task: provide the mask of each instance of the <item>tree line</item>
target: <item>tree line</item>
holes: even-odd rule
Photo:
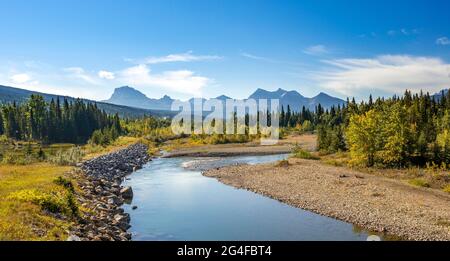
[[[318,149],[330,152],[349,150],[351,158],[350,163],[356,165],[372,166],[376,165],[381,166],[403,167],[413,165],[423,165],[430,163],[450,165],[450,92],[443,92],[437,97],[422,93],[414,94],[406,90],[403,96],[394,96],[388,99],[377,98],[374,102],[371,95],[367,102],[356,103],[354,99],[351,101],[347,100],[347,104],[342,108],[335,109],[334,107],[322,113],[317,113],[319,121],[317,125],[318,139]]]
[[[380,97],[375,100],[370,95],[368,100],[357,103],[354,98],[341,105],[333,106],[328,109],[323,108],[320,104],[312,111],[304,108],[298,112],[292,112],[288,105],[286,111],[283,106],[280,113],[280,127],[317,131],[318,136],[317,143],[318,149],[324,153],[332,153],[340,151],[349,151],[351,159],[349,163],[353,165],[370,166],[385,166],[392,167],[421,166],[431,163],[448,166],[450,162],[450,92],[443,92],[437,96],[432,96],[428,93],[421,92],[413,95],[408,89],[402,96],[395,95],[389,98]]]
[[[284,106],[281,107],[279,118],[279,126],[289,128],[301,128],[302,130],[309,131],[313,130],[315,126],[317,126],[320,120],[320,116],[324,113],[325,109],[319,104],[315,107],[315,111],[310,110],[303,105],[301,111],[292,111],[288,104],[285,111]],[[336,107],[340,110],[341,104]]]
[[[118,114],[109,115],[104,111],[100,110],[95,103],[86,103],[79,99],[72,101],[65,99],[61,102],[59,98],[46,102],[42,96],[33,94],[27,102],[19,104],[15,102],[8,104],[0,105],[0,134],[12,139],[30,141],[41,141],[47,143],[65,142],[76,143],[86,143],[96,130],[100,130],[107,135],[116,137],[123,132]]]

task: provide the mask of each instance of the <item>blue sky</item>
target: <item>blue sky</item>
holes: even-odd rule
[[[296,90],[309,98],[322,91],[340,97],[355,96],[359,99],[366,98],[371,92],[374,96],[401,93],[407,88],[417,92],[421,89],[431,92],[450,87],[450,3],[443,1],[243,1],[186,0],[174,1],[80,1],[24,1],[20,0],[6,1],[0,0],[0,84],[20,87],[40,91],[96,99],[107,99],[115,87],[126,85],[133,86],[150,97],[160,97],[165,94],[183,99],[193,96],[213,97],[223,94],[238,98],[245,98],[257,88],[273,90],[280,88]]]

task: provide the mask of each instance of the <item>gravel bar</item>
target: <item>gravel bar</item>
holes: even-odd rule
[[[407,240],[450,240],[450,195],[444,192],[432,189],[414,187],[401,181],[368,174],[342,167],[337,167],[324,164],[319,161],[296,159],[290,158],[288,166],[277,166],[273,164],[247,165],[232,166],[207,170],[203,174],[209,177],[213,177],[226,184],[239,188],[246,189],[267,196],[296,207],[355,224],[366,229],[391,235]]]

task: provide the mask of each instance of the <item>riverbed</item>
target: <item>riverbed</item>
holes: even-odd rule
[[[217,158],[157,158],[150,162],[141,169],[130,175],[123,185],[133,187],[134,197],[130,205],[124,205],[125,211],[129,213],[131,218],[130,230],[133,240],[366,240],[370,233],[359,229],[351,224],[287,205],[276,200],[245,190],[225,185],[213,178],[203,176],[201,170],[239,164],[254,164],[272,162],[286,158],[288,155],[267,155],[265,156],[248,156]],[[138,208],[133,210],[133,205]]]

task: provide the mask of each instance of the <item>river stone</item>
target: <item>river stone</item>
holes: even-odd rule
[[[128,213],[123,213],[125,214],[118,214],[114,215],[114,220],[117,222],[123,222],[128,223],[130,221],[130,217]]]
[[[79,237],[75,235],[70,235],[67,239],[67,241],[81,241],[80,237]]]
[[[133,197],[133,192],[131,187],[129,186],[125,187],[120,190],[120,193],[124,199],[132,199]]]
[[[83,240],[130,240],[132,235],[125,231],[130,227],[130,216],[120,207],[124,201],[131,202],[133,195],[132,187],[121,187],[122,180],[129,179],[125,176],[140,168],[151,159],[147,154],[148,148],[145,144],[135,144],[124,149],[89,160],[82,163],[79,167],[84,172],[86,179],[80,186],[84,193],[77,196],[82,204],[92,212],[92,214],[86,213],[85,221],[72,229],[70,234],[75,236],[67,238],[74,241]]]

